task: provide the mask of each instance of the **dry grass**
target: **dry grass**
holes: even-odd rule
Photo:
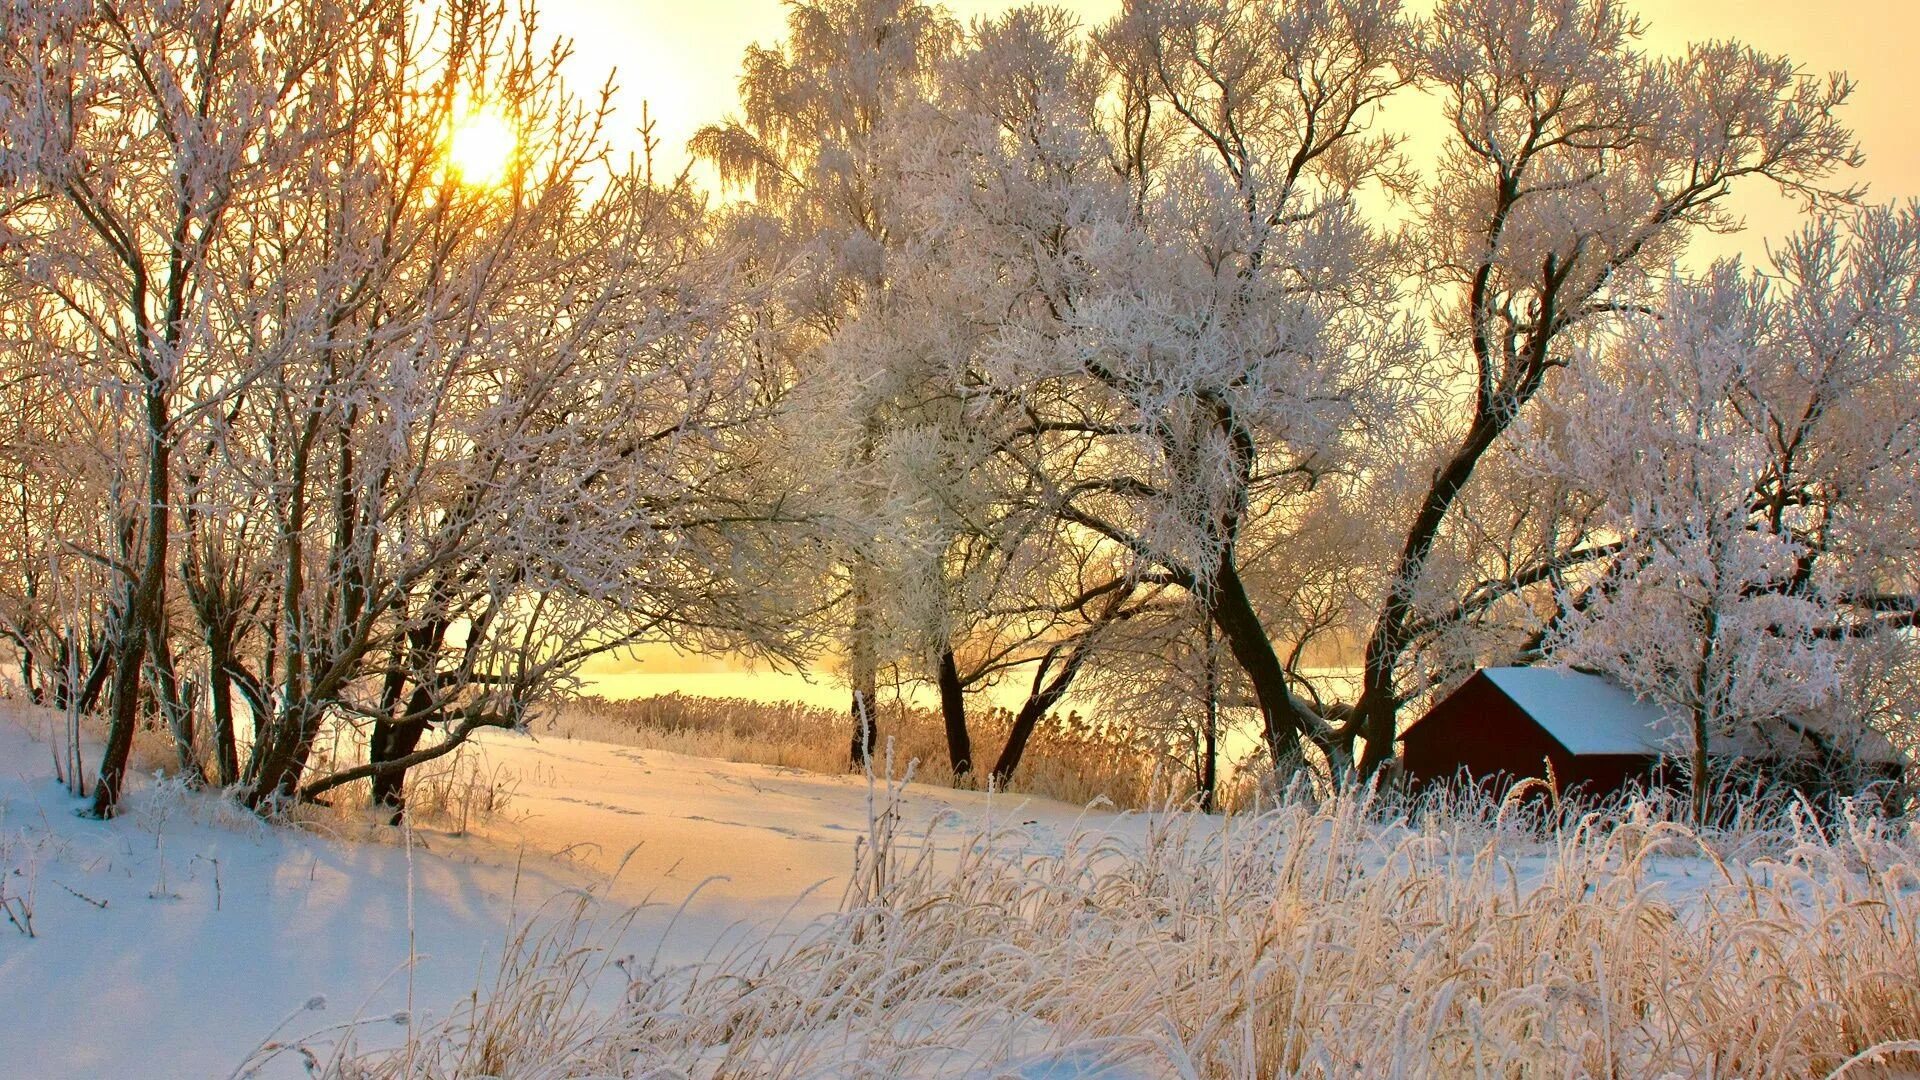
[[[788,702],[769,703],[674,694],[649,698],[614,701],[590,696],[561,704],[544,730],[565,738],[580,738],[731,761],[789,767],[824,774],[848,772],[851,722],[840,711]],[[1009,790],[1085,806],[1103,799],[1123,809],[1158,805],[1167,796],[1168,776],[1156,754],[1136,735],[1071,714],[1049,717],[1035,732]],[[877,725],[883,745],[890,740],[898,760],[915,763],[920,782],[953,786],[943,724],[938,712],[895,704],[881,707]],[[1012,716],[1003,710],[989,710],[969,718],[975,754],[985,763],[975,773],[984,773],[1004,744]]]
[[[475,824],[507,811],[519,784],[512,770],[488,760],[482,747],[470,742],[436,760],[408,771],[407,807],[416,823],[462,834]],[[395,842],[395,831],[386,826],[391,814],[371,808],[370,781],[360,780],[329,791],[324,804],[302,804],[285,813],[287,820],[341,838]],[[156,725],[143,723],[135,729],[130,771],[172,784],[178,780],[178,756],[170,733]],[[334,724],[324,730],[311,756],[314,770],[352,767],[366,761],[366,735],[347,724]],[[48,763],[57,762],[60,716],[52,710],[12,703],[17,721],[50,747]],[[82,762],[89,767],[97,761],[106,731],[106,720],[93,716],[81,716]],[[250,746],[243,741],[240,750],[243,763]],[[202,760],[203,770],[211,772],[212,760]]]
[[[27,937],[36,937],[35,916],[42,867],[56,862],[64,847],[49,829],[9,820],[9,807],[0,802],[0,930],[9,929]]]
[[[446,830],[455,835],[464,835],[473,825],[509,811],[520,781],[513,770],[489,760],[482,745],[468,741],[441,757],[408,770],[405,789],[407,813],[416,825]],[[398,832],[390,827],[391,811],[371,807],[371,782],[362,778],[329,791],[324,804],[302,804],[289,811],[289,818],[305,827],[356,839],[398,843]],[[316,743],[310,765],[315,775],[358,766],[368,760],[366,735],[346,725],[331,725]]]
[[[878,793],[854,878],[839,915],[690,967],[631,962],[625,1006],[588,1024],[585,975],[596,952],[584,906],[538,935],[524,932],[492,995],[392,1054],[337,1057],[326,1073],[339,1077],[722,1077],[1056,1076],[1117,1062],[1115,1077],[1886,1077],[1914,1074],[1920,1063],[1920,846],[1906,825],[1844,816],[1826,827],[1789,813],[1763,838],[1694,834],[1643,802],[1614,815],[1573,814],[1544,834],[1501,811],[1405,818],[1361,797],[1292,802],[1258,815],[1223,820],[1178,812],[1153,815],[1128,839],[1087,834],[1051,850],[1022,830],[976,835],[956,860],[923,838],[897,836],[892,787]],[[1732,842],[1777,853],[1741,862],[1723,857]]]

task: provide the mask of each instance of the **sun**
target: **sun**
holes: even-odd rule
[[[514,126],[503,113],[494,107],[482,105],[461,109],[449,133],[447,141],[447,162],[452,177],[469,186],[485,188],[497,187],[507,179],[519,147],[519,140]]]

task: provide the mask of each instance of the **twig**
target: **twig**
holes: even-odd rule
[[[80,892],[61,882],[54,879],[54,883],[73,896],[86,902],[101,910],[105,910],[108,906],[109,902],[105,900],[96,899]]]

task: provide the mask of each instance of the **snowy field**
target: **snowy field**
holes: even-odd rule
[[[1184,814],[1114,816],[1046,802],[804,774],[581,741],[494,736],[484,743],[491,769],[513,778],[506,808],[461,836],[428,827],[406,836],[341,819],[339,836],[264,824],[211,798],[142,783],[124,817],[106,824],[79,819],[17,708],[0,725],[0,864],[8,921],[0,924],[0,1074],[25,1077],[292,1076],[960,1076],[1145,1078],[1357,1075],[1904,1076],[1920,1029],[1920,864],[1911,835],[1870,823],[1831,840],[1787,829],[1702,840],[1662,822],[1589,825],[1540,840],[1481,815],[1416,826],[1339,801],[1230,822]]]
[[[514,792],[504,811],[461,836],[422,827],[409,852],[397,832],[383,842],[348,841],[270,825],[209,798],[141,784],[128,814],[108,824],[75,817],[81,805],[51,779],[51,759],[28,711],[0,702],[0,890],[34,935],[0,920],[0,1076],[225,1076],[265,1040],[412,1010],[420,1022],[442,1014],[491,979],[512,926],[574,890],[592,890],[609,913],[641,906],[618,947],[669,961],[695,961],[720,944],[784,922],[797,923],[838,908],[853,864],[855,838],[868,835],[868,789],[863,781],[595,743],[488,733],[480,739],[488,762],[512,778]],[[1038,828],[1072,831],[1083,818],[1105,826],[1111,817],[1052,803],[914,786],[903,801],[906,828],[922,833],[940,816],[973,825],[1010,813]],[[358,1030],[363,1046],[395,1042],[390,1022]]]

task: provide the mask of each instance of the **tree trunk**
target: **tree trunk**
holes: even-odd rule
[[[250,808],[258,810],[270,805],[290,802],[296,793],[299,778],[304,769],[319,727],[320,716],[303,705],[293,705],[282,709],[267,726],[265,751],[257,747],[251,769],[252,781],[246,801]]]
[[[373,765],[382,765],[402,759],[413,753],[428,726],[428,716],[434,705],[433,695],[426,685],[418,685],[410,696],[402,719],[376,721],[369,742],[369,762]],[[371,778],[371,805],[377,809],[390,809],[389,825],[399,826],[404,815],[406,767],[399,767],[375,773]]]
[[[450,622],[444,613],[450,601],[451,582],[442,577],[430,591],[428,609],[436,613],[408,632],[403,645],[396,643],[393,669],[382,684],[381,714],[392,719],[377,720],[369,739],[369,764],[378,766],[401,760],[414,752],[436,711],[436,698],[429,681],[445,644]],[[391,808],[389,823],[397,827],[404,817],[406,766],[378,771],[370,777],[372,808]],[[404,671],[413,671],[413,688],[403,709],[395,709],[409,679]],[[484,633],[484,627],[470,627],[469,646],[477,635]]]
[[[849,671],[851,686],[850,718],[852,722],[852,733],[849,746],[849,767],[857,772],[867,767],[878,743],[877,720],[877,658],[872,625],[872,600],[868,572],[857,560],[850,568],[853,579],[853,619],[849,631]]]
[[[166,621],[161,619],[153,626],[148,650],[153,671],[155,697],[175,744],[176,757],[180,772],[190,787],[196,789],[205,786],[206,774],[197,756],[193,704],[182,690],[168,639]]]
[[[51,675],[52,707],[64,712],[77,695],[75,655],[76,646],[67,633],[57,635],[54,661],[56,666]],[[47,704],[36,699],[35,704]]]
[[[70,704],[80,713],[92,713],[106,687],[112,668],[111,650],[107,649],[104,642],[99,642],[90,650],[91,660],[87,678],[79,689],[76,702],[62,702],[63,709]]]
[[[125,633],[130,641],[115,649],[114,670],[110,692],[109,726],[101,764],[97,773],[91,812],[92,816],[105,819],[115,816],[121,796],[135,728],[137,724],[140,683],[139,675],[144,659],[145,634],[141,633]]]
[[[93,712],[112,672],[110,651],[98,640],[83,651],[88,664],[85,678],[79,677],[75,663],[81,650],[80,644],[64,633],[60,638],[58,655],[59,669],[53,677],[53,707],[61,711],[73,711],[84,714]]]
[[[1697,828],[1705,828],[1708,810],[1709,768],[1707,749],[1708,741],[1708,729],[1705,704],[1696,704],[1693,713],[1693,746],[1691,751],[1690,804],[1690,813],[1693,825]]]
[[[396,722],[376,721],[369,744],[370,764],[382,765],[402,759],[413,753],[428,726],[424,718]],[[375,809],[390,809],[389,824],[396,826],[401,824],[406,808],[405,789],[406,767],[399,767],[376,773],[371,778],[371,804]]]
[[[1361,694],[1355,708],[1358,732],[1366,742],[1358,765],[1360,776],[1370,776],[1393,756],[1400,700],[1394,679],[1402,656],[1411,643],[1408,631],[1414,616],[1413,595],[1449,510],[1474,473],[1476,465],[1511,420],[1508,414],[1483,401],[1461,443],[1435,475],[1407,534],[1383,610],[1368,641],[1364,657]]]
[[[1212,622],[1203,623],[1204,647],[1202,755],[1198,777],[1199,783],[1199,807],[1202,813],[1211,813],[1214,808],[1217,791],[1219,668]]]
[[[1709,782],[1709,748],[1713,720],[1718,715],[1720,702],[1712,669],[1716,659],[1719,614],[1717,602],[1710,597],[1704,609],[1704,632],[1693,680],[1691,769],[1690,786],[1691,819],[1697,829],[1707,825]]]
[[[1232,559],[1225,558],[1208,593],[1209,615],[1252,685],[1261,715],[1263,736],[1277,775],[1285,770],[1289,762],[1299,763],[1300,737],[1307,731],[1287,683],[1287,676],[1258,617]]]
[[[26,691],[29,703],[38,706],[46,704],[46,693],[36,676],[36,669],[32,650],[23,643],[19,649],[20,656],[19,666],[21,685]]]
[[[993,786],[1003,789],[1011,782],[1037,724],[1052,710],[1065,695],[1085,660],[1087,639],[1083,638],[1075,647],[1057,676],[1042,688],[1040,682],[1045,673],[1045,663],[1036,675],[1035,687],[1014,718],[1006,743],[991,772]]]
[[[166,440],[168,411],[165,386],[158,376],[150,375],[145,395],[147,419],[146,540],[143,560],[129,588],[124,620],[115,648],[112,710],[107,740],[97,778],[91,813],[98,818],[110,818],[115,814],[122,792],[138,715],[141,673],[149,640],[156,632],[164,606],[168,547],[170,460]]]
[[[230,644],[225,633],[209,633],[208,687],[215,734],[215,764],[219,786],[225,787],[236,783],[239,778],[237,743],[233,720],[233,687],[230,670]]]
[[[941,652],[937,679],[951,770],[956,782],[962,781],[971,774],[972,766],[970,735],[968,731],[964,693],[953,652],[949,647]]]

